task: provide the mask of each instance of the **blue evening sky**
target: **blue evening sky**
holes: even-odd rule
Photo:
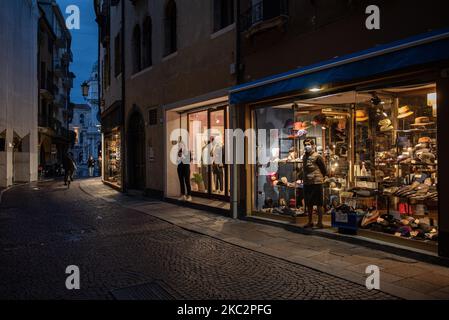
[[[70,30],[72,37],[72,42],[73,62],[70,68],[73,73],[75,73],[74,86],[71,93],[71,101],[75,103],[85,103],[84,99],[82,96],[80,87],[83,81],[88,80],[93,66],[98,59],[98,45],[97,41],[98,37],[98,32],[97,25],[95,21],[95,13],[93,4],[93,0],[57,0],[58,3],[65,18],[67,18],[66,9],[68,5],[75,5],[79,7],[80,11],[80,30]]]

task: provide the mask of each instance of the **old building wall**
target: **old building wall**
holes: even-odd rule
[[[161,0],[146,2],[137,2],[137,7],[127,2],[126,33],[125,46],[130,49],[126,51],[126,119],[128,119],[131,111],[137,108],[143,116],[146,124],[146,156],[147,188],[151,190],[164,191],[164,178],[163,174],[166,164],[164,154],[164,131],[165,125],[162,120],[164,116],[164,106],[180,101],[189,99],[222,89],[230,87],[235,84],[235,78],[231,71],[231,66],[234,62],[235,33],[234,24],[214,34],[213,29],[213,10],[212,1],[193,0],[176,0],[178,16],[178,25],[177,29],[178,49],[175,54],[164,57],[164,13],[166,1]],[[153,66],[133,74],[132,45],[132,30],[137,23],[141,26],[147,14],[151,16],[153,28],[152,42],[153,48]],[[157,112],[158,124],[149,126],[149,111],[156,108]]]
[[[37,179],[37,150],[38,140],[37,131],[38,103],[37,56],[37,41],[38,13],[36,1],[17,0],[19,1],[0,1],[0,40],[2,44],[0,51],[0,80],[1,84],[0,89],[0,134],[6,130],[5,150],[0,150],[0,187],[5,187],[11,185],[13,181],[20,182],[32,181]],[[19,137],[24,138],[24,145],[21,153],[14,153],[13,142],[14,133]]]
[[[242,33],[242,56],[245,73],[244,80],[249,81],[301,67],[325,60],[366,49],[437,29],[448,27],[449,23],[445,14],[437,14],[449,11],[449,2],[442,0],[431,0],[423,2],[412,2],[405,0],[390,1],[386,0],[368,1],[362,0],[344,1],[314,0],[288,0],[289,16],[287,24],[282,28],[276,28],[255,34],[249,38],[247,33]],[[368,30],[364,24],[368,16],[365,11],[369,5],[378,5],[380,9],[381,25],[381,30]],[[242,13],[248,8],[251,0],[243,0],[241,4]]]

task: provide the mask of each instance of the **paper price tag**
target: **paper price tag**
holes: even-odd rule
[[[348,223],[348,214],[339,212],[336,212],[335,215],[335,221],[339,223]]]

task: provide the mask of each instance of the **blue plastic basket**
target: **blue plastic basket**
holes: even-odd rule
[[[360,220],[358,215],[354,212],[348,213],[339,212],[333,209],[332,214],[332,227],[344,230],[357,231],[358,229],[359,220]]]

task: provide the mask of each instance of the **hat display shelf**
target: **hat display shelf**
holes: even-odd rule
[[[427,195],[431,195],[430,189],[436,191],[435,183],[438,166],[436,159],[437,150],[433,143],[428,143],[429,153],[435,154],[435,160],[425,162],[421,161],[416,158],[416,148],[420,145],[419,141],[436,140],[437,131],[434,127],[434,123],[430,122],[423,125],[412,126],[404,119],[398,119],[399,128],[393,131],[396,136],[396,152],[397,160],[394,164],[396,173],[394,187],[399,189],[413,186],[411,181],[407,181],[406,177],[413,176],[428,177],[433,183],[428,192]],[[380,196],[384,199],[388,214],[397,213],[397,207],[405,208],[405,212],[399,212],[400,215],[404,215],[430,218],[431,226],[434,227],[434,221],[438,219],[438,203],[437,196],[426,196],[426,194],[419,196],[419,185],[416,191],[412,190],[405,193],[396,193],[383,192]],[[425,209],[417,215],[415,208],[420,205]],[[389,190],[392,185],[384,189]],[[404,154],[404,157],[399,157]]]
[[[304,210],[300,210],[298,204],[297,204],[295,208],[290,208],[290,200],[294,198],[296,202],[298,189],[296,182],[296,174],[302,162],[300,159],[301,149],[301,142],[306,137],[295,135],[295,130],[294,129],[283,129],[279,137],[279,158],[275,161],[278,166],[277,177],[278,175],[278,180],[274,182],[273,187],[278,189],[279,199],[285,199],[285,205],[279,201],[277,204],[277,209],[272,213],[277,213],[288,216],[296,216],[304,213]]]

